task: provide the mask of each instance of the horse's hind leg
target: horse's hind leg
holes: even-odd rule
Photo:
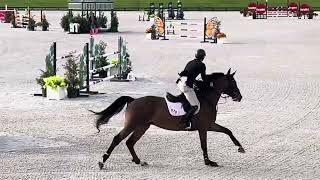
[[[141,163],[140,159],[138,157],[135,152],[134,147],[134,146],[136,143],[143,135],[150,126],[151,125],[146,125],[144,126],[140,126],[136,128],[135,129],[133,133],[126,142],[126,144],[133,158],[132,161],[136,163],[136,164],[147,165],[147,163]]]
[[[110,156],[115,147],[124,139],[131,133],[132,133],[133,129],[128,127],[125,127],[125,128],[121,130],[119,134],[118,134],[114,137],[112,142],[107,151],[103,156],[103,162],[99,162],[99,166],[101,170],[102,169],[104,165],[104,164],[106,161]]]
[[[229,129],[222,126],[218,124],[214,123],[210,128],[209,131],[221,132],[225,134],[229,135],[229,136],[235,145],[239,147],[238,150],[238,152],[243,153],[245,153],[245,151],[241,144],[239,142],[234,136],[233,134]]]

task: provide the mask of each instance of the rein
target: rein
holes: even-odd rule
[[[222,103],[217,102],[216,109],[217,109],[218,104],[226,104],[227,102],[227,98],[231,97],[230,96],[226,94],[224,94],[217,92],[217,91],[214,87],[209,85],[213,90],[215,95],[220,96],[220,98],[224,99],[224,102]],[[203,99],[209,104],[213,106],[215,105],[209,100],[209,98],[208,100],[206,96],[203,96]],[[197,89],[199,90],[198,86]],[[198,79],[197,81],[199,81]]]
[[[224,95],[226,96],[221,95],[220,97],[224,99],[224,103],[219,103],[218,101],[218,104],[226,104],[227,100],[227,98],[231,97],[228,95]]]

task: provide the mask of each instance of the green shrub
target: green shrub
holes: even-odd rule
[[[70,22],[73,23],[78,23],[80,25],[79,32],[82,33],[89,33],[90,31],[90,26],[89,21],[85,18],[84,18],[79,15],[77,16],[72,18]]]
[[[27,27],[29,31],[34,31],[36,26],[36,23],[33,18],[29,18],[28,27]]]
[[[13,12],[7,11],[5,14],[5,23],[9,23],[13,21],[14,19],[14,17]]]
[[[17,28],[16,21],[14,18],[11,22],[13,28]]]
[[[118,27],[119,23],[118,18],[116,12],[115,13],[112,9],[111,12],[111,27],[109,31],[112,32],[118,32]]]
[[[248,8],[244,8],[242,12],[244,17],[247,17],[248,13]]]
[[[49,25],[50,25],[45,17],[46,16],[44,16],[41,23],[42,23],[42,31],[48,31]]]
[[[95,46],[95,53],[94,53],[96,57],[95,61],[96,63],[96,68],[107,66],[109,63],[107,62],[105,57],[102,56],[106,53],[105,50],[107,46],[107,43],[106,43],[102,41],[100,41],[98,45],[97,43]]]
[[[73,17],[73,14],[72,13],[68,13],[62,17],[60,24],[61,26],[64,30],[65,31],[69,31],[69,27],[70,21]]]
[[[75,89],[79,89],[80,87],[79,70],[79,64],[77,62],[77,57],[75,57],[73,53],[70,53],[67,60],[65,65],[64,68],[66,70],[65,73],[65,81],[69,89],[70,88]]]
[[[49,71],[48,70],[44,71],[45,70],[41,70],[40,69],[41,73],[38,79],[37,77],[36,80],[37,84],[38,84],[42,87],[44,87],[45,84],[44,79],[50,77],[50,76],[54,76],[54,74],[53,74]]]
[[[106,15],[105,17],[102,13],[102,16],[98,17],[97,20],[98,27],[105,28],[106,28],[107,20],[108,22]]]

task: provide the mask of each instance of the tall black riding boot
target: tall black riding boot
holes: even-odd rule
[[[186,112],[186,113],[183,118],[183,119],[185,123],[185,129],[191,129],[191,123],[193,115],[196,111],[198,108],[198,106],[191,106],[188,112]]]

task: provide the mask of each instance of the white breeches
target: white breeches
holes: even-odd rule
[[[198,106],[198,111],[200,108],[200,103],[193,88],[190,88],[190,87],[186,85],[187,77],[181,77],[180,80],[177,85],[179,90],[183,93],[184,93],[184,94],[186,98],[189,102],[191,105],[192,106]]]

